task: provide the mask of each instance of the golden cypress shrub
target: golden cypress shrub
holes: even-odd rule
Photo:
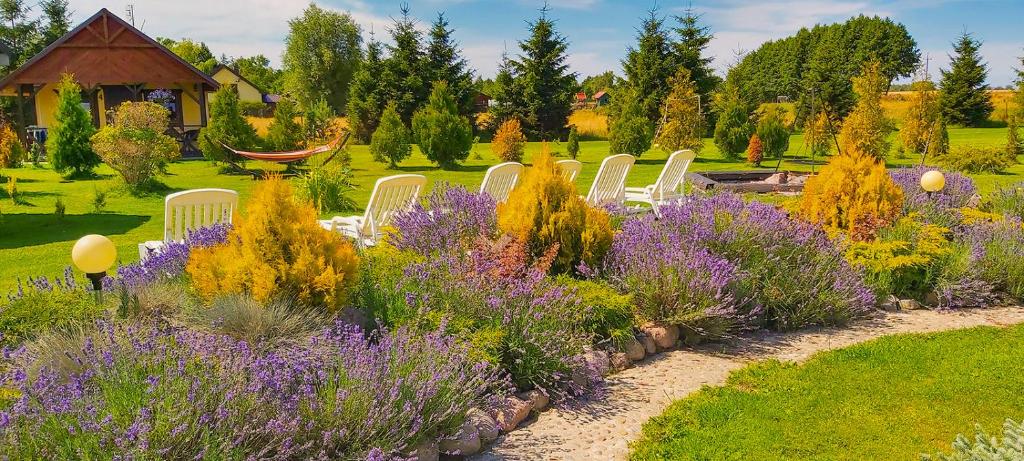
[[[25,152],[17,135],[9,124],[0,121],[0,168],[11,168],[20,166],[21,162],[25,160]]]
[[[282,297],[293,298],[302,305],[336,312],[345,302],[350,289],[355,286],[359,259],[352,244],[339,234],[321,228],[317,220],[317,212],[311,203],[296,199],[289,184],[279,177],[271,177],[254,188],[246,216],[237,218],[225,244],[193,251],[186,269],[198,293],[209,300],[219,295],[245,293],[262,302]]]
[[[819,223],[832,230],[847,230],[854,240],[861,241],[873,238],[875,231],[890,224],[899,216],[903,202],[903,191],[891,178],[882,162],[869,155],[851,155],[841,154],[833,157],[820,173],[808,179],[800,203],[798,215],[811,222]]]
[[[502,123],[498,129],[492,141],[491,146],[492,152],[500,159],[504,162],[521,162],[526,144],[526,138],[523,133],[520,121],[513,117]]]
[[[520,185],[512,191],[507,202],[498,206],[498,225],[500,230],[526,243],[534,257],[542,255],[554,246],[558,245],[557,254],[552,265],[552,271],[558,273],[570,272],[582,262],[589,267],[596,267],[610,247],[613,233],[608,213],[604,210],[590,206],[579,195],[574,185],[565,178],[557,168],[551,155],[545,151],[534,159],[534,164],[526,173]]]
[[[841,153],[852,156],[865,155],[881,159],[886,157],[890,148],[890,144],[887,137],[893,129],[892,123],[884,114],[881,104],[881,98],[887,87],[889,81],[881,74],[880,64],[876,61],[865,63],[860,76],[853,78],[853,86],[858,98],[857,104],[853,110],[843,122],[839,137]]]

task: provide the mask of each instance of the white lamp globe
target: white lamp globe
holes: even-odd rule
[[[943,173],[934,169],[923,174],[921,178],[921,187],[927,192],[932,193],[941,191],[945,185],[945,179]]]
[[[102,235],[90,234],[79,239],[72,248],[72,260],[77,268],[87,274],[97,274],[106,272],[114,263],[116,259],[117,253],[116,247],[111,240]]]

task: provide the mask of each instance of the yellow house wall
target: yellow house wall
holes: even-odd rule
[[[236,85],[238,92],[240,101],[243,102],[263,103],[262,93],[256,88],[240,78],[228,69],[222,69],[213,75],[213,78],[222,85]]]
[[[47,84],[35,95],[37,126],[47,128],[53,126],[57,103],[56,84]],[[182,89],[182,112],[184,124],[188,126],[201,126],[202,122],[199,100],[199,93],[194,85],[181,85],[167,89]],[[108,109],[105,103],[102,90],[98,95],[100,126],[106,125],[106,113]],[[147,85],[146,89],[168,88],[165,86]]]

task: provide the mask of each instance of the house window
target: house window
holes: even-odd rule
[[[146,90],[145,95],[145,100],[151,102],[161,105],[169,111],[170,115],[170,120],[177,120],[179,116],[179,109],[176,95],[172,91],[164,89],[156,89],[154,90]]]

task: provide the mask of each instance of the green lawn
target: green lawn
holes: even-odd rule
[[[801,366],[773,361],[755,364],[734,373],[724,387],[707,387],[691,397],[675,402],[661,415],[645,423],[642,438],[632,445],[631,460],[916,460],[920,453],[946,452],[957,433],[973,434],[975,422],[992,432],[998,432],[1007,417],[1019,420],[1024,416],[1024,372],[1024,325],[1003,329],[986,327],[935,334],[893,336],[836,351],[820,353]]]
[[[14,204],[0,192],[0,294],[15,287],[18,277],[60,274],[69,262],[70,247],[78,237],[90,233],[107,234],[117,245],[122,262],[131,262],[137,258],[136,244],[142,241],[162,238],[163,193],[136,198],[125,191],[112,170],[105,166],[98,169],[99,179],[67,181],[48,169],[27,166],[19,169],[0,170],[0,175],[16,177],[23,203]],[[356,202],[365,207],[375,180],[382,176],[400,173],[421,173],[427,175],[431,182],[443,181],[477,187],[488,167],[498,162],[487,143],[474,147],[482,155],[480,160],[469,159],[456,171],[439,170],[417,151],[396,170],[388,170],[385,165],[373,162],[366,146],[350,147],[353,159]],[[160,178],[172,191],[209,187],[220,187],[240,191],[243,207],[254,182],[247,176],[218,174],[218,167],[204,161],[171,163],[168,176]],[[604,141],[582,141],[580,158],[585,167],[576,182],[584,193],[596,174],[599,163],[608,154],[608,143]],[[660,172],[667,154],[651,150],[640,158],[628,179],[629,186],[642,186],[652,183]],[[950,129],[952,144],[976,144],[999,145],[1005,141],[1006,129]],[[751,169],[746,163],[723,160],[710,140],[706,140],[705,146],[692,171]],[[794,135],[782,169],[810,170],[801,135]],[[1013,182],[1024,177],[1024,165],[1017,165],[1004,175],[982,175],[977,178],[985,191],[997,184]],[[109,190],[106,207],[99,213],[94,212],[91,202],[96,190]],[[65,219],[58,221],[53,214],[55,201],[60,196],[67,207]],[[541,143],[529,143],[525,163],[541,149]],[[253,162],[251,168],[280,169],[278,165]],[[914,159],[893,159],[892,166],[912,164]],[[564,152],[565,144],[550,144],[551,152]],[[773,162],[764,162],[766,167],[775,167]]]

